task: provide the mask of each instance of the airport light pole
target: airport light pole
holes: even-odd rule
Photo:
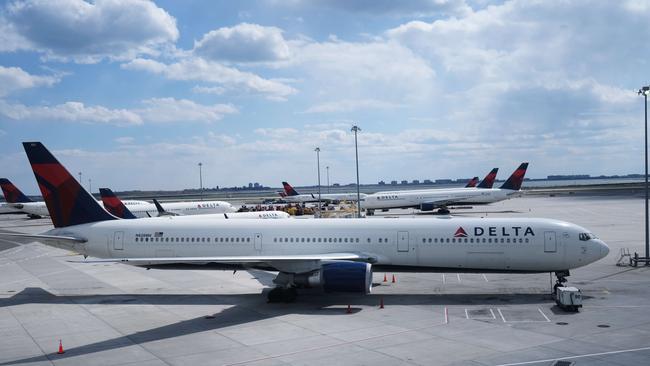
[[[317,173],[318,179],[318,203],[319,215],[320,217],[321,209],[321,190],[320,171],[320,167],[319,158],[320,148],[316,147],[314,151],[316,152],[317,156],[317,165],[318,175]]]
[[[203,165],[200,161],[198,164],[199,169],[200,185],[200,199],[202,202],[203,198],[203,193],[202,176],[202,165]]]
[[[327,180],[327,192],[329,195],[330,191],[329,174],[329,166],[326,166]]]
[[[361,218],[361,207],[360,194],[359,173],[358,152],[357,135],[360,130],[361,132],[361,130],[358,126],[354,125],[351,129],[352,132],[354,132],[355,140],[355,148],[356,168],[357,190],[357,214],[358,218]]]
[[[649,264],[650,256],[650,244],[649,213],[649,208],[648,173],[648,104],[647,100],[650,93],[650,86],[643,86],[637,93],[644,96],[645,114],[645,146],[644,150],[645,156],[645,259],[644,257],[646,266]]]

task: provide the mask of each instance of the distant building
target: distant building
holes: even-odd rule
[[[335,187],[340,187],[340,184],[338,183],[333,183],[332,186]]]
[[[256,182],[252,185],[255,186],[253,187],[257,189],[261,187],[261,185],[257,182]]]
[[[408,181],[406,180],[402,180],[401,183],[403,185],[407,185],[408,183]]]
[[[430,179],[426,179],[422,182],[425,184],[433,184],[433,183]]]
[[[417,180],[413,180],[412,183],[413,184],[418,185],[416,184],[420,184],[420,181],[416,179]]]
[[[437,184],[448,184],[453,183],[453,180],[451,179],[436,179],[435,182]]]
[[[547,175],[547,180],[572,180],[587,179],[591,179],[590,175],[549,175],[548,177]]]
[[[390,184],[393,185],[397,185],[398,182],[396,180],[392,180]]]
[[[385,185],[385,183],[382,179],[382,181],[380,181],[379,180],[378,185]]]

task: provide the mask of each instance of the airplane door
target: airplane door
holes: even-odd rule
[[[123,244],[124,232],[120,231],[118,231],[114,233],[113,247],[114,250],[123,250]]]
[[[398,252],[409,252],[409,233],[405,231],[402,231],[398,232],[398,241],[397,248]]]
[[[544,234],[545,238],[544,247],[544,251],[548,253],[552,253],[557,252],[557,248],[556,233],[552,231],[546,231]]]
[[[262,249],[262,236],[260,233],[256,233],[255,235],[254,242],[254,249],[257,251],[261,251]]]

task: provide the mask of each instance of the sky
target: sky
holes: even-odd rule
[[[530,161],[528,176],[536,179],[551,174],[623,174],[643,172],[643,99],[635,91],[650,82],[650,1],[613,1],[367,0],[150,1],[140,0],[17,0],[0,2],[0,175],[13,181],[28,194],[39,193],[20,142],[41,140],[70,171],[92,181],[93,191],[100,186],[117,190],[198,188],[201,161],[204,187],[245,185],[252,181],[277,188],[284,179],[297,186],[317,184],[315,147],[319,147],[322,181],[329,165],[330,182],[350,183],[356,180],[353,124],[361,128],[358,137],[361,182],[483,176],[493,167],[499,167],[502,180],[522,161]]]

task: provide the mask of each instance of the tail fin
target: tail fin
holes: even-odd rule
[[[288,196],[295,196],[299,195],[297,191],[288,183],[286,182],[282,182],[285,192],[287,195]]]
[[[161,216],[179,216],[179,214],[168,211],[165,210],[162,206],[157,200],[158,199],[153,199],[153,202],[157,210],[159,218]]]
[[[101,207],[98,203],[53,156],[41,142],[24,142],[23,146],[25,150],[53,223],[56,228],[101,221],[117,219]]]
[[[12,183],[8,179],[4,178],[0,178],[0,185],[7,203],[19,203],[34,202],[26,196]]]
[[[516,169],[508,179],[500,188],[502,189],[515,190],[515,191],[520,190],[529,162],[524,162]]]
[[[470,179],[465,187],[465,188],[469,188],[476,187],[476,185],[478,182],[478,177],[472,177],[474,178]]]
[[[100,188],[99,190],[103,204],[106,210],[113,215],[119,218],[126,219],[135,219],[137,218],[109,188]]]
[[[497,175],[498,169],[499,168],[493,168],[486,176],[481,182],[478,186],[478,188],[492,188]]]
[[[286,192],[282,191],[281,192],[277,192],[279,196],[283,198],[287,196]]]

